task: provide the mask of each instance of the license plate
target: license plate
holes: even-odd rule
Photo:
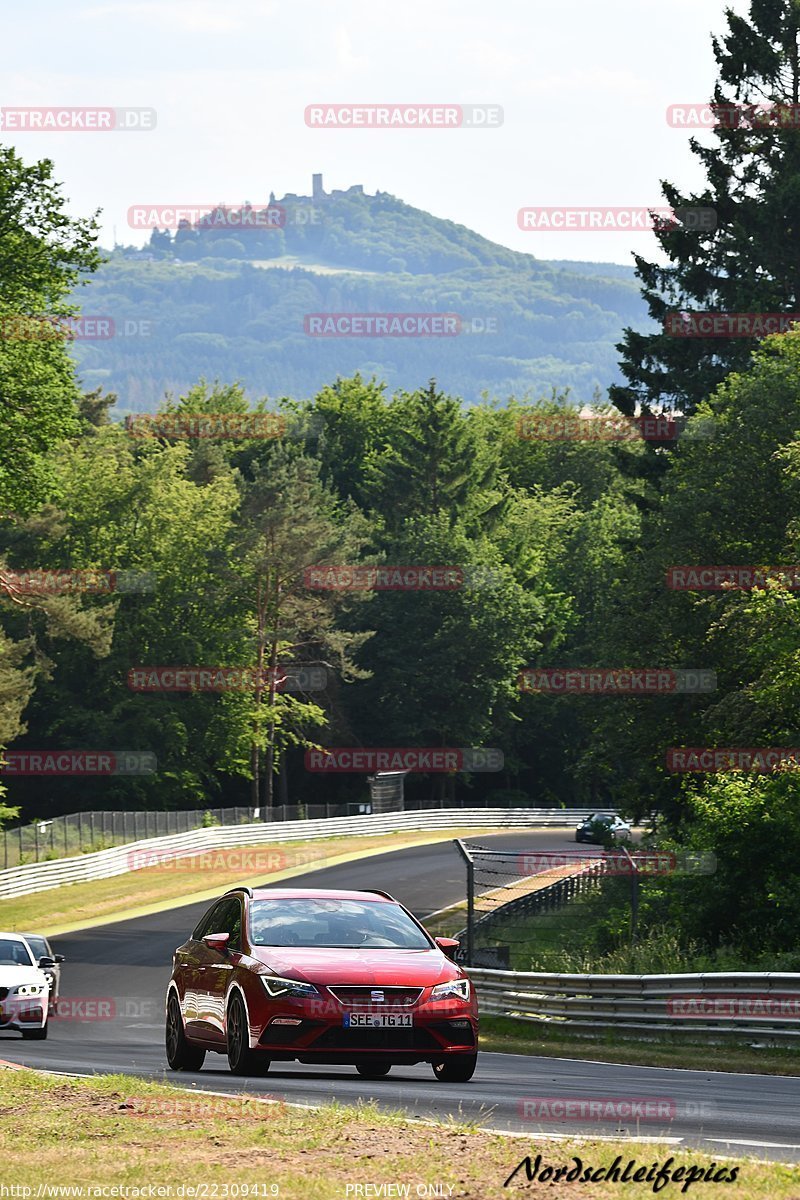
[[[413,1027],[413,1018],[411,1014],[387,1014],[375,1015],[367,1013],[345,1013],[343,1017],[343,1024],[345,1028],[408,1028]]]

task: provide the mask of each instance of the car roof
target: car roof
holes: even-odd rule
[[[26,935],[18,932],[8,932],[0,931],[0,938],[16,940],[25,942]]]
[[[397,903],[390,898],[377,892],[336,889],[310,888],[285,888],[274,887],[253,889],[252,894],[252,899],[322,899],[355,900],[389,903]]]
[[[28,932],[19,934],[23,939],[36,938],[40,940],[47,941],[47,938],[43,935],[38,933]]]

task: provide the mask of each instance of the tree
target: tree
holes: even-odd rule
[[[716,211],[716,231],[702,231],[681,223],[655,232],[669,265],[659,265],[636,255],[636,269],[651,317],[662,327],[655,333],[640,334],[628,327],[619,346],[622,370],[629,383],[610,388],[611,399],[622,412],[631,415],[639,404],[646,410],[665,408],[690,414],[730,371],[745,368],[754,345],[753,337],[674,337],[665,332],[665,322],[670,313],[699,311],[759,313],[800,313],[800,133],[800,3],[796,0],[751,0],[749,19],[726,10],[727,34],[712,41],[719,72],[712,105],[718,124],[714,134],[717,145],[705,146],[692,137],[689,145],[705,171],[708,182],[702,191],[687,197],[668,181],[661,184],[666,203],[674,210],[709,208]],[[739,121],[727,115],[745,109]]]
[[[364,631],[345,633],[334,621],[338,605],[347,602],[346,594],[308,589],[305,578],[306,569],[319,564],[347,564],[356,561],[364,540],[364,524],[352,503],[341,504],[319,479],[319,463],[276,445],[266,462],[256,463],[254,474],[244,483],[239,527],[231,555],[232,570],[240,579],[239,598],[248,664],[257,670],[257,684],[249,710],[249,732],[253,806],[259,806],[260,782],[264,778],[266,810],[272,806],[274,774],[286,746],[312,743],[297,730],[324,724],[324,710],[312,701],[301,701],[279,692],[279,668],[289,662],[320,662],[354,678],[359,674],[349,654],[371,635]]]
[[[474,747],[497,745],[495,736],[519,701],[516,674],[540,646],[539,635],[547,620],[545,600],[538,590],[526,588],[487,537],[471,538],[461,523],[453,524],[447,512],[412,518],[393,543],[394,562],[466,567],[463,585],[449,590],[388,591],[376,594],[369,604],[369,620],[376,633],[357,658],[370,675],[356,686],[353,707],[367,746]],[[447,785],[439,775],[435,785],[441,798]]]
[[[53,181],[53,164],[48,159],[27,167],[11,148],[0,147],[0,511],[12,520],[30,512],[44,500],[53,481],[46,456],[51,449],[77,428],[76,411],[78,391],[65,340],[53,322],[77,311],[68,297],[83,273],[94,269],[100,260],[95,247],[96,220],[68,218],[59,185]],[[46,660],[36,656],[36,640],[30,625],[39,616],[58,636],[70,629],[80,637],[103,639],[99,627],[65,596],[42,601],[18,595],[4,563],[0,560],[0,605],[18,631],[17,641],[8,632],[9,622],[0,632],[0,748],[24,731],[22,715],[33,693],[35,677],[48,669]],[[0,819],[11,811],[0,806]]]
[[[60,186],[53,181],[53,163],[47,159],[27,167],[11,148],[0,147],[0,510],[29,511],[47,494],[48,478],[45,457],[47,450],[74,430],[74,411],[78,393],[65,339],[54,322],[78,311],[68,298],[84,272],[95,270],[101,259],[94,245],[98,228],[94,218],[77,219],[67,216]]]
[[[394,397],[390,410],[391,424],[383,445],[372,453],[366,467],[366,502],[380,514],[388,531],[399,532],[410,518],[447,513],[454,522],[479,494],[488,492],[494,480],[495,468],[492,456],[488,454],[471,427],[459,401],[436,390],[435,380],[431,380],[427,389],[410,394],[401,393]],[[486,512],[494,505],[490,502],[486,506]]]

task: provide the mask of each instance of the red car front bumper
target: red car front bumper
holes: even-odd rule
[[[321,989],[319,997],[313,998],[254,996],[249,1008],[251,1048],[265,1052],[265,1057],[278,1061],[325,1062],[355,1062],[374,1057],[400,1062],[437,1062],[454,1055],[475,1055],[478,1044],[478,1014],[474,996],[468,1001],[453,998],[429,1000],[430,989],[423,989],[418,1003],[408,1005],[343,1003],[326,989]],[[350,1013],[366,1016],[366,1024],[355,1026],[348,1023]]]

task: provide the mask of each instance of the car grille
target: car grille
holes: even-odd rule
[[[383,987],[379,985],[369,986],[343,986],[329,987],[329,991],[345,1006],[364,1006],[372,1008],[377,1005],[410,1007],[417,1003],[424,989],[417,987],[403,987],[391,986]],[[383,995],[383,1000],[378,1000],[373,997],[373,993],[379,993]]]
[[[382,1028],[347,1029],[340,1027],[334,1027],[329,1029],[309,1045],[308,1050],[341,1050],[353,1052],[372,1050],[399,1050],[424,1051],[440,1049],[440,1045],[427,1030],[416,1028],[396,1029]]]

